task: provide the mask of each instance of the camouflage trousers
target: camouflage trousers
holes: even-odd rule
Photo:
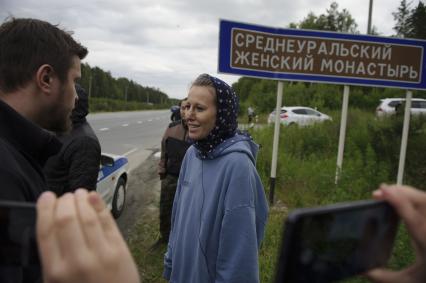
[[[171,175],[167,174],[165,178],[161,180],[160,206],[160,232],[162,240],[168,242],[170,232],[171,228],[171,217],[174,198],[176,190],[178,177]]]

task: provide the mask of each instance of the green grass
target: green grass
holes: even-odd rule
[[[383,182],[393,183],[396,178],[402,127],[402,122],[398,117],[385,120],[377,120],[371,115],[359,110],[352,110],[349,115],[343,169],[338,185],[334,184],[339,126],[337,113],[334,113],[333,122],[320,124],[308,127],[281,127],[275,195],[275,199],[286,205],[290,210],[301,207],[309,207],[353,200],[370,199],[373,191]],[[407,152],[405,179],[405,183],[414,185],[420,188],[425,188],[425,173],[426,143],[425,118],[417,118],[412,121]],[[276,251],[279,247],[278,242],[273,243],[271,239],[279,239],[283,226],[282,221],[277,221],[276,216],[272,212],[267,227],[268,234],[265,239],[265,245],[261,251],[261,282],[270,282],[273,277],[269,259],[276,257]],[[258,158],[257,168],[265,186],[266,191],[269,195],[269,181],[271,162],[273,128],[269,127],[253,133],[255,140],[262,145]],[[395,244],[389,267],[396,269],[400,269],[410,264],[414,258],[413,250],[405,228],[401,225]],[[365,278],[356,277],[341,282],[368,282]]]
[[[135,230],[128,241],[130,250],[136,261],[142,282],[150,282],[154,283],[167,281],[162,278],[163,266],[163,257],[166,250],[166,245],[163,245],[153,250],[150,249],[159,237],[159,222],[157,213],[144,213],[141,217],[139,223],[137,223]]]
[[[275,275],[276,263],[278,256],[278,248],[281,244],[281,234],[283,230],[283,223],[286,217],[287,213],[287,209],[272,209],[270,212],[268,222],[266,229],[265,236],[260,250],[259,257],[260,281],[263,282],[272,282]]]

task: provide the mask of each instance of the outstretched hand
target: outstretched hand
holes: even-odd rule
[[[426,207],[426,193],[411,187],[405,186],[389,185],[381,185],[381,187],[373,193],[374,198],[387,201],[394,207],[401,218],[404,222],[411,237],[415,249],[416,259],[412,265],[400,271],[393,271],[385,269],[375,269],[370,271],[366,275],[371,281],[384,283],[415,282],[426,282]]]
[[[43,193],[37,203],[37,238],[43,271],[44,282],[51,282],[60,283],[64,282],[101,283],[126,282],[135,283],[140,282],[136,265],[108,209],[98,194],[94,192],[89,193],[83,189],[79,189],[74,194],[68,193],[58,199],[51,191]]]

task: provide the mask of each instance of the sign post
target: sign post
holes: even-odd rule
[[[279,80],[277,88],[277,100],[275,114],[274,136],[273,143],[272,160],[271,169],[270,184],[269,201],[271,205],[274,203],[274,199],[275,183],[276,177],[277,161],[279,141],[279,136],[281,123],[280,118],[282,101],[283,87],[284,83]]]
[[[402,186],[403,182],[403,178],[405,162],[406,152],[408,138],[408,134],[410,119],[412,91],[407,91],[406,94],[405,106],[404,115],[404,119],[402,135],[400,154],[398,170],[397,179],[397,184]]]
[[[419,40],[372,36],[308,30],[275,28],[236,22],[221,20],[219,38],[219,72],[245,76],[278,80],[297,81],[352,85],[401,88],[406,89],[426,89],[425,60],[424,51],[426,47],[426,41]],[[338,174],[342,166],[344,138],[340,138],[339,154],[337,165]],[[276,165],[273,161],[271,168],[271,182],[275,183]],[[345,87],[347,95],[346,100],[349,94],[349,87]],[[279,139],[274,136],[274,142]]]
[[[344,89],[342,106],[341,117],[340,130],[339,139],[338,150],[337,161],[336,172],[335,183],[337,186],[340,176],[340,175],[342,168],[344,151],[345,139],[347,123],[348,104],[349,102],[349,86],[345,84]]]

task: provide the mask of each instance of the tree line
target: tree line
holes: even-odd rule
[[[87,64],[82,64],[81,69],[82,76],[79,84],[87,91],[91,98],[102,98],[122,101],[131,103],[134,102],[143,103],[149,105],[169,105],[174,103],[175,101],[169,98],[167,94],[154,87],[150,87],[142,86],[132,80],[125,78],[113,78],[110,72],[106,72],[98,67],[92,67],[86,63]]]
[[[352,16],[349,11],[345,9],[339,10],[337,2],[332,2],[326,13],[321,14],[318,16],[311,12],[303,20],[298,23],[290,23],[289,28],[295,28],[332,31],[359,34],[358,26],[355,20]],[[401,0],[398,10],[392,13],[392,14],[396,23],[393,28],[396,33],[391,36],[409,38],[426,39],[426,5],[420,0],[417,6],[412,7],[412,2],[408,2],[405,0]],[[371,34],[376,35],[381,35],[376,26],[373,26]]]

